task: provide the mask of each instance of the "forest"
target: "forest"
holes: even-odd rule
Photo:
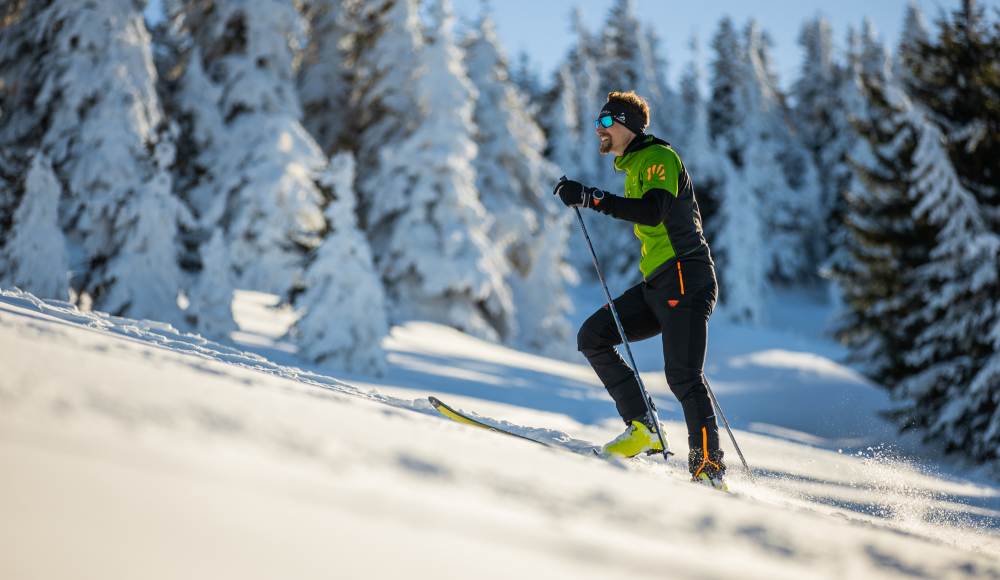
[[[288,332],[303,360],[375,375],[387,364],[380,343],[392,326],[408,320],[428,320],[528,352],[562,358],[576,355],[568,288],[593,275],[574,217],[550,193],[560,174],[614,192],[622,187],[609,158],[600,157],[592,125],[609,91],[634,90],[652,105],[649,133],[669,141],[691,173],[721,287],[717,316],[752,326],[767,324],[763,300],[773,288],[829,286],[842,311],[833,332],[851,351],[851,362],[903,403],[890,419],[976,461],[997,460],[1000,449],[1000,16],[967,0],[929,19],[911,3],[899,46],[885,46],[870,20],[844,32],[846,50],[835,51],[834,30],[821,16],[803,23],[799,37],[803,58],[799,75],[783,90],[770,57],[771,41],[762,23],[720,20],[706,48],[695,39],[678,86],[668,85],[655,29],[639,23],[634,0],[616,0],[600,30],[588,30],[578,12],[569,16],[577,40],[551,79],[539,79],[526,59],[510,60],[487,10],[471,25],[459,24],[448,0],[165,0],[162,20],[146,22],[144,0],[0,0],[0,285],[119,317],[159,321],[219,341],[236,329],[231,307],[235,289],[272,293],[302,315]],[[629,223],[593,219],[590,232],[611,286],[619,291],[641,280],[638,245]]]

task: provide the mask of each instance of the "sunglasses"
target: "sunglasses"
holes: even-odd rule
[[[596,125],[598,129],[602,126],[606,128],[611,127],[614,121],[611,115],[606,115],[597,120]]]

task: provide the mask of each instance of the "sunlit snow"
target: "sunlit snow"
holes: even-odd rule
[[[506,425],[523,434],[578,450],[613,438],[623,427],[589,367],[513,351],[430,323],[397,326],[383,344],[390,358],[385,377],[339,374],[303,365],[279,338],[296,313],[267,309],[267,296],[239,293],[235,311],[242,329],[235,344],[223,345],[180,333],[161,323],[113,318],[6,289],[0,291],[0,341],[4,370],[0,380],[0,577],[7,578],[575,578],[994,578],[1000,576],[1000,487],[977,472],[935,462],[938,456],[881,424],[874,412],[890,404],[883,392],[837,363],[839,348],[811,330],[828,311],[818,304],[803,325],[754,330],[712,321],[708,375],[759,485],[751,484],[725,435],[731,495],[688,483],[683,417],[664,386],[653,386],[676,457],[609,462],[546,448],[447,420],[432,410],[425,397],[433,395],[490,423]],[[639,366],[652,384],[661,363],[658,340],[633,345]],[[577,288],[578,319],[600,304],[600,289]]]

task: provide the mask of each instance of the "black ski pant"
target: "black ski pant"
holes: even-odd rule
[[[714,458],[721,459],[718,426],[706,386],[703,372],[706,354],[708,321],[717,300],[718,288],[713,265],[704,261],[691,260],[676,263],[654,277],[631,288],[613,301],[627,338],[631,343],[662,334],[664,369],[669,387],[682,406],[688,430],[689,448],[693,455],[709,454]],[[609,308],[605,306],[592,315],[582,326],[578,334],[578,348],[587,358],[615,402],[619,413],[627,425],[647,412],[638,383],[632,371],[614,347],[622,343],[617,326]]]

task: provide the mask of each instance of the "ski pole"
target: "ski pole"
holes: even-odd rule
[[[720,416],[731,440],[740,458],[751,481],[754,485],[758,485],[738,445],[716,397],[715,396],[708,382],[707,377],[705,377],[704,380],[708,393]]]
[[[664,458],[671,454],[656,411],[652,408],[650,399],[640,377],[624,331],[602,272],[595,252],[588,234],[578,207],[574,207],[584,236],[591,254],[611,312],[615,321],[631,366],[650,416],[653,420],[663,450]],[[562,176],[559,181],[565,181],[567,176]]]
[[[666,455],[667,444],[659,424],[658,417],[650,404],[649,398],[641,380],[622,326],[618,316],[601,270],[597,257],[586,229],[579,208],[574,207],[585,238],[590,251],[610,309],[613,315],[634,373],[647,406],[648,411],[656,422],[658,434]],[[745,468],[752,483],[758,485],[736,441],[731,429],[711,388],[705,376],[704,381],[709,395],[723,422],[729,436]],[[562,176],[559,181],[565,181],[567,176]]]

